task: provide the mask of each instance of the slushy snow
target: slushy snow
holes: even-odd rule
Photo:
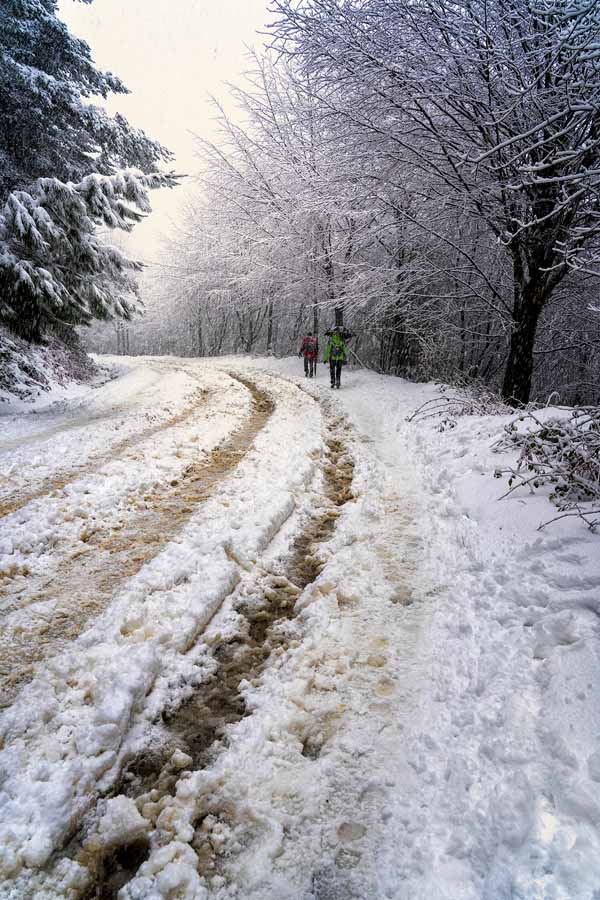
[[[32,500],[0,520],[1,565],[18,586],[19,606],[5,610],[9,626],[26,628],[37,577],[58,571],[81,537],[75,509],[108,528],[129,514],[128,495],[179,476],[195,453],[210,451],[243,421],[250,407],[249,393],[232,375],[250,379],[276,406],[248,452],[157,555],[117,588],[110,604],[74,641],[44,659],[0,719],[0,897],[77,897],[89,883],[84,861],[64,854],[63,846],[81,824],[97,852],[146,840],[149,852],[120,892],[121,900],[192,898],[267,900],[326,898],[593,900],[600,888],[600,742],[598,630],[600,582],[598,539],[572,518],[537,531],[553,514],[548,497],[519,490],[499,501],[507,486],[492,473],[513,463],[516,453],[492,450],[510,416],[465,416],[443,431],[436,420],[407,422],[408,416],[438,388],[345,368],[342,389],[332,397],[320,369],[316,381],[304,380],[297,360],[233,360],[127,360],[120,376],[84,401],[73,400],[45,413],[46,438],[28,416],[8,417],[0,442],[3,488],[10,495],[66,471],[71,480],[62,488]],[[155,721],[212,676],[214,644],[242,628],[235,602],[262,596],[321,497],[326,431],[343,441],[354,463],[352,497],[341,509],[332,534],[319,548],[320,575],[299,594],[282,643],[258,678],[240,684],[247,714],[228,728],[224,746],[202,770],[180,751],[171,761],[176,786],[162,797],[111,795],[125,761],[152,742]],[[169,426],[169,419],[194,403],[198,389],[207,396],[186,422]],[[110,456],[112,446],[138,435],[135,454]],[[143,437],[152,411],[165,428]]]

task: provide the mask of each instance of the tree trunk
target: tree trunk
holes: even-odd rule
[[[464,373],[466,362],[466,316],[465,312],[466,304],[466,300],[463,300],[460,311],[460,353],[459,370]]]
[[[331,304],[335,303],[336,295],[336,284],[334,264],[332,256],[331,237],[331,226],[328,221],[327,227],[323,234],[323,266],[326,278],[328,298]],[[343,303],[334,307],[334,324],[343,327]]]
[[[530,397],[533,368],[533,353],[538,322],[546,298],[544,292],[533,282],[523,286],[515,285],[516,298],[513,313],[513,327],[511,336],[509,354],[502,389],[502,396],[510,405],[519,406],[528,402]]]
[[[269,300],[267,307],[267,345],[266,349],[267,355],[272,356],[273,354],[273,301]]]
[[[204,354],[204,348],[202,320],[202,316],[200,304],[198,304],[196,314],[196,332],[197,354],[198,357],[202,357]]]
[[[387,340],[387,331],[384,329],[382,329],[380,337],[379,354],[379,367],[382,372],[386,372],[385,365],[386,360]]]

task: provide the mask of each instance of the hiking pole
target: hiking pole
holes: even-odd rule
[[[366,367],[362,361],[354,351],[349,347],[347,347],[347,351],[349,355],[350,353],[358,363],[360,365],[364,368],[366,368]]]
[[[374,371],[379,374],[385,374],[384,370],[379,365],[375,364],[369,365],[365,364],[355,352],[355,351],[348,347],[348,350],[362,367],[369,371]]]

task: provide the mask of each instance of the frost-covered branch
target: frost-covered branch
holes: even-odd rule
[[[456,419],[465,416],[506,415],[511,409],[495,394],[484,385],[477,382],[472,382],[457,390],[446,386],[441,388],[438,396],[431,398],[422,404],[407,418],[408,422],[440,419],[438,429],[442,431],[456,426]]]
[[[521,487],[528,487],[531,491],[549,484],[552,488],[551,497],[562,514],[549,521],[553,522],[566,516],[579,516],[593,531],[600,523],[600,407],[585,407],[571,410],[567,416],[543,418],[532,412],[525,413],[506,426],[504,436],[494,447],[498,452],[518,448],[520,452],[516,466],[496,471],[497,478],[508,474],[508,495]]]

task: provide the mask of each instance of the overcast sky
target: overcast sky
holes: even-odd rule
[[[226,100],[226,81],[237,83],[248,65],[246,45],[260,46],[262,39],[257,33],[268,21],[267,0],[96,0],[91,6],[68,0],[59,0],[59,13],[71,30],[90,44],[97,66],[120,76],[132,93],[110,99],[109,110],[122,112],[129,121],[163,143],[176,153],[176,170],[182,172],[193,172],[195,167],[193,132],[211,138],[214,134],[207,94]],[[153,193],[154,212],[149,221],[137,227],[134,245],[137,253],[147,258],[153,255],[162,232],[168,227],[169,219],[186,189],[180,187],[168,197]]]

